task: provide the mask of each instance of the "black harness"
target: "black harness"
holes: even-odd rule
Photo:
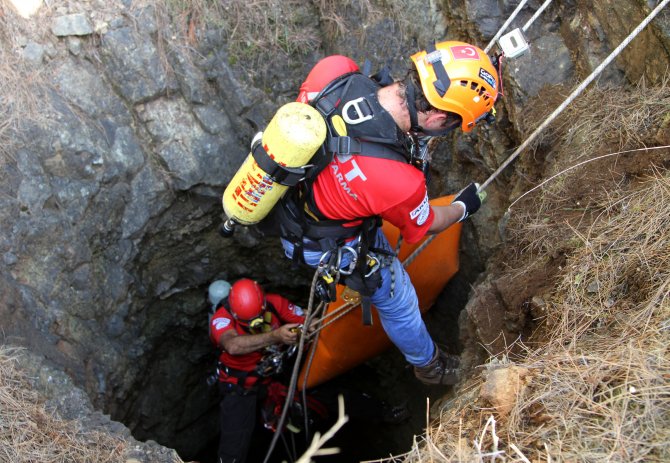
[[[259,366],[263,364],[265,357],[263,357],[254,369],[250,371],[241,370],[230,367],[217,360],[217,376],[220,371],[225,373],[226,375],[237,379],[236,384],[228,383],[231,386],[223,386],[241,395],[246,395],[252,392],[256,392],[261,384],[260,378],[270,376],[275,372],[262,371]],[[266,301],[266,314],[273,314],[279,319],[279,315],[274,305]],[[216,310],[222,307],[232,314],[227,296],[221,301]],[[245,382],[250,377],[255,377],[259,378],[253,386],[247,387]],[[253,331],[246,327],[239,325],[247,334],[257,334],[257,332]],[[269,320],[265,322],[270,323]]]
[[[273,212],[281,237],[291,242],[294,246],[293,259],[296,264],[304,264],[304,249],[330,252],[331,259],[335,258],[335,251],[342,248],[346,242],[358,237],[358,258],[351,274],[342,276],[340,281],[363,296],[364,322],[371,323],[371,315],[364,307],[369,305],[369,298],[381,284],[381,274],[371,270],[371,262],[368,256],[372,252],[390,262],[393,253],[373,247],[374,239],[381,224],[381,218],[377,216],[362,218],[359,225],[351,226],[352,221],[328,219],[319,211],[313,196],[312,186],[315,178],[332,160],[334,155],[344,158],[355,154],[414,164],[412,155],[415,151],[416,140],[400,130],[390,114],[379,103],[377,96],[379,88],[392,82],[388,75],[376,78],[369,78],[358,72],[342,75],[331,82],[310,102],[323,116],[327,126],[327,139],[312,160],[313,167],[306,172],[304,180],[287,192]],[[334,300],[334,284],[330,284],[330,288],[321,291],[321,298]],[[345,122],[346,134],[337,126]]]
[[[326,252],[344,244],[345,240],[353,237],[371,226],[364,223],[357,227],[343,227],[352,221],[328,219],[320,213],[313,198],[312,185],[315,178],[331,161],[335,155],[345,158],[354,154],[393,160],[406,163],[410,161],[407,149],[408,137],[400,131],[392,117],[381,107],[376,94],[381,85],[374,80],[357,72],[343,75],[331,82],[310,102],[323,116],[327,126],[327,139],[311,162],[315,165],[307,174],[305,180],[284,197],[278,209],[282,212],[280,222],[280,235],[300,247],[304,237],[315,243],[310,245],[310,249],[316,249]],[[340,133],[333,122],[335,118],[346,123],[346,135]],[[302,255],[298,252],[297,260],[302,263]]]

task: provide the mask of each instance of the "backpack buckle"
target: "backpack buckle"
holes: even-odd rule
[[[337,147],[336,152],[341,155],[347,155],[351,154],[351,137],[346,136],[337,137]]]
[[[373,115],[369,104],[364,97],[360,97],[347,102],[343,105],[342,110],[342,117],[346,123],[353,125],[359,124],[363,122],[367,121],[373,118]],[[368,110],[368,115],[364,114],[361,103],[366,103]],[[350,111],[353,107],[353,117],[350,116]]]
[[[347,136],[339,136],[337,137],[332,137],[328,140],[327,144],[327,148],[328,152],[332,153],[336,153],[339,157],[345,157],[349,156],[353,153],[361,153],[361,142],[351,137]]]

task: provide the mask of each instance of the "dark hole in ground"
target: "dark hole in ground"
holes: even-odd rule
[[[191,309],[202,300],[202,291],[188,300],[175,303],[194,313],[193,321],[180,321],[165,342],[155,346],[154,360],[150,360],[133,395],[119,401],[117,414],[113,418],[126,424],[138,440],[152,440],[176,450],[185,461],[215,462],[218,437],[218,400],[215,392],[206,386],[206,377],[212,372],[216,354],[208,339],[206,308],[199,312]],[[354,462],[400,454],[410,450],[415,435],[422,435],[426,424],[427,397],[433,403],[451,390],[447,387],[426,387],[416,380],[410,367],[396,348],[392,348],[384,354],[318,388],[322,401],[328,402],[331,418],[313,426],[313,431],[325,432],[336,419],[336,395],[341,392],[346,396],[345,412],[351,419],[326,446],[340,448],[343,452],[334,457],[318,457],[318,461]],[[452,352],[459,352],[457,315],[466,302],[470,279],[458,273],[425,317],[430,332],[438,343]],[[259,420],[249,462],[263,461],[272,437]],[[404,407],[410,412],[409,418],[400,423],[387,423],[382,418],[385,408],[373,405],[381,403]],[[285,451],[283,441],[278,441],[271,462],[293,461]],[[301,455],[306,447],[305,435],[295,435],[296,456]],[[161,307],[162,314],[179,311],[177,309]]]
[[[398,352],[390,352],[376,359],[372,363],[384,364],[383,368],[397,371],[394,380],[381,378],[377,370],[381,365],[366,364],[310,391],[309,396],[327,408],[329,417],[323,418],[313,411],[309,426],[311,437],[316,431],[323,435],[337,419],[337,395],[342,394],[345,401],[345,413],[350,419],[324,447],[337,447],[341,450],[337,455],[316,457],[316,461],[344,463],[375,459],[405,452],[411,447],[414,435],[422,434],[425,426],[425,415],[426,397],[435,400],[449,391],[449,387],[428,388],[416,383],[410,369],[405,367],[404,361]],[[299,416],[291,422],[301,429],[300,433],[285,432],[282,438],[278,440],[269,462],[276,463],[294,461],[303,454],[309,443],[304,432],[304,420]],[[272,432],[264,428],[259,417],[247,462],[256,463],[264,461],[273,437]],[[203,463],[217,463],[217,438],[209,441],[200,453],[192,458]],[[391,381],[396,386],[390,386]]]
[[[350,419],[325,447],[339,447],[341,451],[338,455],[317,457],[315,461],[346,463],[377,459],[407,452],[411,448],[415,435],[422,435],[426,426],[426,407],[450,393],[451,387],[424,386],[415,379],[411,368],[397,349],[392,348],[384,354],[310,391],[310,395],[327,407],[330,416],[324,420],[318,420],[310,426],[310,432],[326,432],[337,419],[337,395],[342,394],[345,399],[345,413]],[[435,340],[444,348],[457,353],[461,347],[458,340],[458,316],[467,301],[469,284],[464,274],[458,274],[445,288],[433,308],[424,317]],[[287,437],[278,441],[269,463],[292,462],[303,453],[308,444],[304,433],[294,434],[286,433]],[[264,462],[273,435],[257,420],[256,430],[247,463]],[[210,441],[195,459],[204,463],[216,463],[218,437]],[[303,422],[295,423],[304,430]]]

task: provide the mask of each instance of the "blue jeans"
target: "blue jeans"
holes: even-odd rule
[[[418,304],[416,292],[407,273],[399,260],[394,258],[392,264],[395,277],[394,291],[391,298],[391,271],[389,266],[381,269],[382,284],[370,298],[377,310],[384,330],[394,344],[398,347],[405,357],[407,362],[415,366],[424,366],[429,363],[434,354],[435,348],[434,343],[422,319]],[[312,267],[316,267],[323,253],[319,251],[304,250],[305,263]],[[374,247],[392,251],[391,246],[380,228],[375,239]],[[287,257],[292,258],[293,252],[293,245],[282,238],[282,243]],[[347,267],[351,257],[350,253],[343,253],[341,267]]]

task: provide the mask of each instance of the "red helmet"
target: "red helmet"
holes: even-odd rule
[[[228,298],[233,317],[240,323],[245,326],[254,325],[251,323],[263,315],[265,305],[265,298],[263,290],[259,284],[255,281],[250,279],[240,279],[232,285]]]

